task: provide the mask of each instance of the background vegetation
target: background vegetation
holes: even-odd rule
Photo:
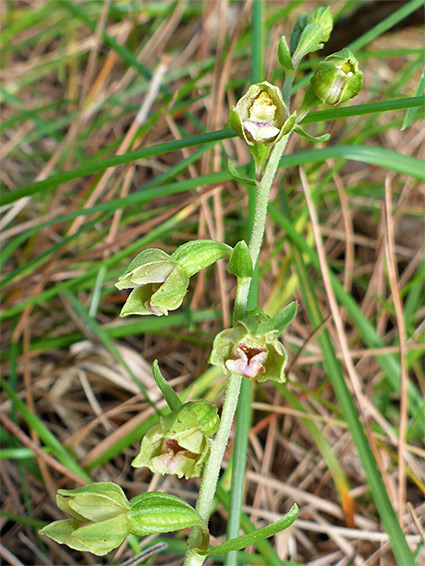
[[[57,487],[73,488],[88,481],[116,481],[132,497],[148,489],[164,489],[195,503],[198,481],[153,476],[148,470],[129,467],[141,437],[157,418],[150,402],[162,404],[149,367],[156,357],[173,387],[191,398],[203,397],[220,406],[225,380],[207,361],[214,335],[228,324],[236,284],[221,267],[197,275],[182,308],[166,317],[117,318],[126,295],[112,286],[131,258],[148,245],[171,252],[186,240],[209,237],[235,244],[249,234],[253,204],[251,188],[235,184],[226,169],[227,158],[249,170],[249,152],[226,126],[229,109],[253,81],[282,82],[275,49],[281,34],[289,35],[298,16],[326,3],[313,1],[231,1],[34,0],[1,3],[2,205],[2,363],[1,430],[2,535],[0,553],[5,564],[120,564],[142,550],[135,538],[107,560],[69,550],[37,535],[44,522],[63,518],[53,501]],[[227,564],[394,564],[409,546],[419,563],[424,556],[421,520],[425,510],[423,325],[424,305],[424,78],[423,28],[400,28],[423,4],[413,0],[388,13],[380,1],[374,5],[380,17],[355,37],[358,2],[334,0],[330,6],[336,22],[332,52],[351,44],[365,74],[365,90],[344,109],[319,109],[303,121],[313,136],[331,132],[331,142],[317,145],[293,135],[273,191],[258,280],[258,301],[271,316],[295,298],[299,301],[299,314],[283,338],[289,354],[288,386],[244,385],[237,425],[226,456],[211,529],[218,541],[238,533],[238,510],[242,509],[241,527],[245,532],[276,520],[297,501],[301,516],[290,530],[227,559]],[[186,538],[165,537],[168,547],[150,560],[152,564],[180,564]],[[324,54],[320,52],[306,62],[293,92],[298,104],[310,71]],[[242,466],[239,481],[230,488],[231,470]],[[309,212],[300,178],[300,169],[311,199]],[[322,235],[325,255],[321,258],[318,234]],[[140,541],[144,549],[159,538]]]

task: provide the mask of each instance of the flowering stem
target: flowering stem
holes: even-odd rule
[[[222,461],[229,437],[234,416],[236,411],[242,377],[232,373],[228,380],[219,429],[212,443],[209,457],[203,472],[196,508],[202,519],[208,523]],[[256,189],[257,188],[253,225],[250,239],[249,248],[253,266],[257,263],[264,234],[269,194],[280,160],[287,143],[290,134],[286,134],[274,147],[262,177],[261,172],[257,173]],[[238,283],[234,308],[234,323],[242,317],[246,309],[251,278],[247,277],[238,279]],[[199,527],[193,527],[190,534],[185,557],[184,566],[199,566],[203,564],[205,557],[197,553],[197,544],[199,540]]]

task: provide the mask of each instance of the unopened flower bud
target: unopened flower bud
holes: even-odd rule
[[[336,105],[344,102],[354,97],[360,92],[363,82],[363,73],[360,71],[357,59],[353,55],[348,48],[327,57],[318,66],[311,79],[311,83],[315,96],[324,103],[331,105]]]
[[[286,351],[277,338],[279,332],[274,326],[271,318],[264,314],[260,309],[251,311],[232,328],[224,330],[217,335],[214,341],[212,353],[209,360],[211,364],[221,367],[225,374],[237,374],[249,379],[254,379],[259,382],[272,381],[282,383],[286,380],[284,370],[287,359]]]
[[[72,519],[56,521],[41,529],[40,533],[47,536],[56,542],[67,545],[71,548],[81,551],[88,551],[101,556],[118,547],[131,532],[131,523],[129,515],[130,506],[123,492],[119,486],[111,482],[101,482],[71,490],[58,490],[57,503],[59,508],[73,517]]]
[[[177,475],[180,479],[183,475],[186,479],[199,476],[203,465],[209,453],[210,441],[209,437],[217,431],[219,423],[217,409],[205,401],[187,402],[181,407],[164,417],[160,417],[160,423],[149,430],[143,437],[139,454],[132,462],[132,467],[148,467],[153,473],[172,474]]]

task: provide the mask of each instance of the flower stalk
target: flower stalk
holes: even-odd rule
[[[242,375],[230,373],[221,415],[220,426],[211,446],[209,458],[203,471],[200,490],[197,501],[196,509],[203,521],[208,522],[224,453],[227,446],[237,405],[242,378]],[[286,133],[274,146],[264,172],[256,170],[256,196],[253,225],[248,249],[250,254],[253,266],[257,263],[264,234],[269,196],[279,163],[285,149],[290,133]],[[246,310],[250,285],[253,277],[245,277],[238,280],[233,316],[234,324],[242,317]],[[197,553],[196,542],[199,538],[198,527],[193,527],[189,536],[185,558],[183,566],[201,566],[206,557]]]

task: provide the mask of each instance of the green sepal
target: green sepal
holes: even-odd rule
[[[282,333],[285,329],[294,319],[296,315],[298,306],[298,301],[293,301],[282,310],[279,314],[272,318],[272,323],[278,334],[278,335]]]
[[[120,317],[131,315],[150,315],[154,314],[156,316],[167,315],[169,310],[175,310],[180,306],[187,292],[189,282],[189,278],[187,274],[177,266],[175,266],[162,284],[156,289],[157,284],[148,283],[142,286],[136,286],[130,294],[120,313]]]
[[[227,164],[227,168],[230,174],[234,180],[242,184],[253,186],[256,186],[256,182],[255,180],[242,177],[238,174],[238,172],[232,163],[230,159],[228,159]]]
[[[86,486],[82,486],[73,490],[58,489],[56,500],[58,508],[71,515],[77,519],[96,522],[100,522],[109,519],[127,511],[129,507],[127,499],[122,489],[116,484],[112,482],[98,482]]]
[[[235,106],[232,106],[230,110],[229,115],[228,123],[229,127],[235,131],[238,136],[246,141],[244,136],[242,122],[239,114],[238,111]]]
[[[40,529],[39,534],[46,536],[60,544],[65,544],[74,549],[80,551],[88,551],[87,547],[81,542],[76,539],[74,540],[72,536],[75,531],[81,526],[82,522],[77,519],[67,519],[53,522]]]
[[[285,36],[281,36],[278,47],[278,59],[281,66],[286,70],[293,70],[293,68],[291,56],[287,41]]]
[[[263,144],[264,145],[247,145],[249,151],[252,156],[254,161],[255,169],[257,175],[261,175],[268,156],[271,150],[271,146]]]
[[[220,554],[225,554],[232,551],[236,551],[240,550],[276,534],[290,527],[295,521],[298,515],[299,509],[295,503],[288,513],[283,518],[276,522],[263,528],[227,541],[204,552],[199,549],[198,553],[204,556],[210,556]]]
[[[243,241],[238,242],[234,248],[228,264],[228,272],[233,275],[239,278],[252,277],[253,271],[252,261],[247,244]]]
[[[196,401],[190,401],[186,403],[176,412],[174,412],[160,418],[164,434],[169,435],[176,438],[183,433],[183,434],[190,430],[199,428],[202,433],[208,437],[213,435],[217,431],[219,424],[219,418],[217,412],[217,408],[212,405],[206,400],[198,400]]]
[[[359,68],[359,65],[357,60],[348,48],[344,49],[336,53],[331,54],[321,61],[310,80],[312,86],[315,94],[322,102],[333,106],[340,104],[358,95],[363,85],[363,74]]]
[[[175,266],[175,263],[167,253],[160,249],[154,248],[148,248],[140,253],[131,261],[126,270],[119,278],[115,285],[119,290],[152,283],[159,283],[164,282]]]
[[[313,136],[308,133],[302,128],[298,125],[294,128],[295,133],[304,137],[308,139],[309,141],[314,142],[325,142],[329,140],[330,138],[330,134],[324,134],[320,136]]]
[[[259,308],[249,312],[231,328],[223,330],[215,337],[211,354],[209,360],[210,364],[220,367],[226,375],[236,374],[249,379],[254,379],[260,383],[271,381],[283,384],[286,380],[284,371],[287,360],[287,352],[277,337],[277,331],[274,326],[271,318]]]
[[[203,531],[207,530],[206,524],[195,509],[189,504],[178,497],[170,494],[159,492],[148,492],[137,496],[130,501],[130,515],[131,532],[139,536],[144,536],[154,534],[171,532],[195,526],[200,527]]]
[[[213,264],[220,259],[230,257],[232,251],[231,247],[224,243],[213,240],[194,240],[186,243],[178,247],[176,251],[171,256],[177,264],[185,273],[189,277]]]
[[[121,311],[120,316],[136,315],[167,315],[169,310],[177,309],[181,304],[187,291],[189,283],[189,277],[185,270],[180,267],[174,259],[161,249],[151,248],[143,251],[132,260],[123,275],[119,277],[116,287],[120,289],[133,288]]]
[[[131,463],[134,468],[147,467],[154,473],[171,474],[187,478],[198,477],[209,454],[210,442],[209,437],[217,431],[219,424],[217,409],[204,399],[192,402],[188,402],[168,415],[160,417],[159,424],[151,428],[143,437],[139,453]]]
[[[54,522],[46,526],[39,531],[40,534],[47,536],[59,544],[65,544],[71,548],[80,551],[87,551],[99,556],[102,556],[121,545],[125,538],[130,534],[131,522],[127,514],[121,514],[108,520],[97,523],[89,523],[76,519],[68,519]]]
[[[161,391],[171,411],[177,410],[183,405],[179,398],[172,388],[166,380],[162,375],[159,368],[158,360],[154,360],[152,367],[153,376],[158,387]]]
[[[130,534],[131,524],[130,518],[125,513],[111,519],[97,523],[84,524],[77,529],[73,534],[69,542],[64,541],[67,545],[73,548],[70,543],[75,543],[84,545],[88,551],[98,556],[102,556],[121,545],[125,538]]]
[[[239,324],[243,325],[248,333],[249,333],[253,336],[263,336],[270,332],[274,332],[275,330],[271,317],[265,314],[261,308],[257,308],[247,312],[245,316],[239,321]]]

